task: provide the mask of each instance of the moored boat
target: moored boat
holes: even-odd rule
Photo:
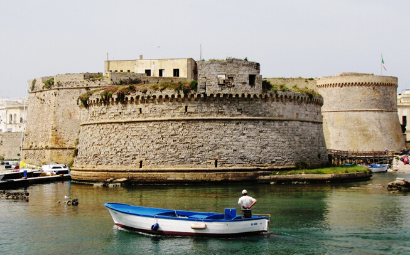
[[[44,172],[48,175],[54,175],[65,174],[69,174],[69,169],[66,164],[61,164],[53,163],[54,162],[50,163],[44,165],[43,164],[41,168],[43,172]]]
[[[136,206],[118,203],[105,203],[114,221],[115,225],[125,229],[159,235],[196,236],[228,237],[235,236],[239,236],[251,234],[258,234],[268,232],[269,222],[269,218],[262,216],[252,216],[252,218],[246,218],[236,215],[236,209],[226,208],[224,213],[185,211]]]
[[[376,173],[387,172],[388,164],[372,164],[368,167],[373,171],[371,172]]]

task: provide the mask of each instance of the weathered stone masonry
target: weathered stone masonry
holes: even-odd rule
[[[322,108],[323,120],[323,127],[327,148],[350,151],[354,151],[358,150],[363,151],[382,151],[386,149],[392,151],[399,151],[405,147],[405,143],[397,114],[397,98],[396,94],[398,81],[396,77],[384,76],[376,76],[372,74],[352,73],[343,73],[336,76],[320,78],[317,82],[318,90],[325,100]]]
[[[126,105],[113,100],[109,105],[105,105],[96,98],[90,100],[89,109],[82,109],[82,120],[78,150],[78,155],[72,168],[73,179],[98,181],[108,178],[126,178],[136,182],[204,181],[219,180],[249,180],[258,176],[257,169],[268,171],[273,169],[294,167],[296,161],[305,161],[315,164],[327,162],[327,154],[323,134],[320,110],[322,103],[322,97],[310,98],[306,95],[295,93],[243,94],[200,94],[181,95],[173,93],[153,93],[128,96]]]

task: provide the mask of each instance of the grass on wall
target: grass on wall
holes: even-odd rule
[[[101,101],[106,104],[111,100],[114,94],[118,95],[117,96],[117,100],[122,103],[125,103],[125,96],[138,92],[145,93],[149,90],[157,91],[172,90],[176,91],[178,93],[183,92],[181,93],[187,94],[193,91],[197,91],[197,82],[198,81],[194,80],[190,82],[177,82],[179,83],[166,82],[154,84],[143,84],[141,83],[137,84],[119,85],[115,85],[99,89],[88,91],[78,97],[84,107],[88,109],[88,101],[91,95],[99,93]],[[140,82],[140,80],[126,80],[125,79],[126,83],[130,82]]]

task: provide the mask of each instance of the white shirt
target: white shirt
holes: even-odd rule
[[[245,196],[240,197],[238,201],[238,203],[241,207],[242,210],[252,210],[250,209],[245,209],[242,207],[246,206],[244,207],[249,207],[252,203],[256,201],[257,200],[249,196],[245,195]]]

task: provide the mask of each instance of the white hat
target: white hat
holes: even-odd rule
[[[244,189],[242,192],[242,194],[247,194],[247,190]]]

